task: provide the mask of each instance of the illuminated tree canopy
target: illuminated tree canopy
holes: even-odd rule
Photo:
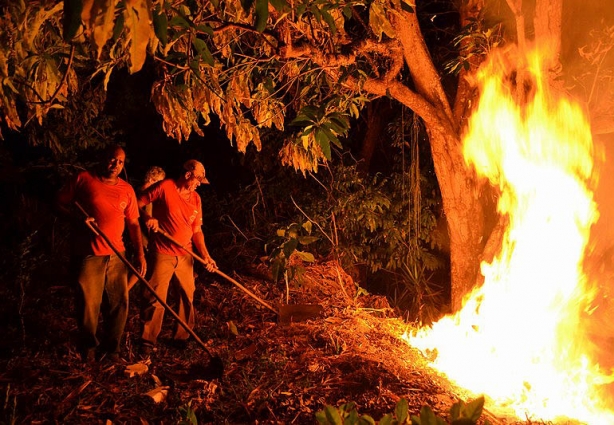
[[[504,41],[500,23],[488,24],[483,0],[462,0],[456,14],[458,59],[448,68],[459,74],[453,97],[444,90],[442,78],[421,30],[422,2],[410,0],[254,0],[124,0],[11,1],[1,18],[0,63],[2,125],[16,131],[33,120],[42,125],[51,110],[66,107],[69,99],[93,78],[102,78],[105,88],[115,70],[125,67],[136,74],[145,66],[152,66],[156,75],[150,98],[162,119],[165,133],[180,142],[197,133],[216,115],[228,139],[243,153],[251,143],[258,149],[262,148],[262,129],[273,129],[283,134],[285,141],[279,153],[280,161],[302,172],[317,171],[318,165],[331,159],[331,149],[341,147],[353,117],[357,118],[367,102],[385,95],[415,112],[422,119],[429,141],[448,223],[451,245],[453,306],[458,307],[463,293],[474,284],[491,229],[479,217],[485,217],[489,206],[482,203],[483,184],[465,166],[459,140],[476,92],[466,77],[477,68],[485,55]],[[514,17],[517,33],[507,32],[519,43],[525,42],[525,24],[532,18],[535,37],[560,36],[562,2],[537,1],[529,17],[519,1],[509,0],[498,5]]]

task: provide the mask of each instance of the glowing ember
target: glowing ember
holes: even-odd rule
[[[481,89],[480,102],[470,121],[468,132],[463,142],[466,161],[501,191],[498,210],[508,223],[500,251],[490,264],[482,263],[483,285],[467,298],[461,311],[408,338],[410,343],[423,351],[437,353],[433,366],[459,385],[473,392],[487,394],[498,406],[511,410],[520,418],[560,421],[571,419],[592,424],[614,424],[614,412],[604,390],[614,379],[593,360],[584,322],[590,313],[595,295],[582,268],[590,230],[598,216],[592,189],[596,183],[593,144],[589,125],[580,107],[569,100],[549,91],[547,78],[542,74],[540,52],[534,51],[525,57],[497,54],[482,68],[478,78]]]

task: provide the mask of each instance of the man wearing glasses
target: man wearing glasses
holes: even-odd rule
[[[211,272],[217,268],[207,249],[202,229],[202,210],[201,199],[196,190],[200,185],[209,183],[205,176],[205,169],[202,163],[192,159],[184,163],[182,175],[177,179],[165,179],[148,188],[138,199],[138,206],[145,224],[152,234],[149,244],[150,263],[149,282],[161,300],[166,301],[170,283],[173,282],[178,296],[178,316],[193,329],[195,321],[195,313],[193,303],[195,288],[195,282],[193,270],[193,257],[180,246],[185,247],[191,251],[197,251],[206,262],[206,269]],[[143,325],[141,354],[145,356],[150,355],[155,345],[163,323],[164,307],[149,291],[145,291],[144,296],[145,304],[142,313]],[[173,338],[176,346],[185,346],[190,334],[181,326],[176,326]],[[156,232],[160,229],[168,233],[178,244]],[[151,217],[144,207],[149,204],[153,205]]]

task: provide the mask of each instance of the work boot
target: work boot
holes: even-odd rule
[[[96,349],[94,348],[87,348],[89,349],[85,349],[82,353],[82,358],[83,362],[87,364],[91,364],[95,363],[96,359]]]

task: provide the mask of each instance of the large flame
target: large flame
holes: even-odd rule
[[[500,250],[491,263],[481,263],[484,284],[466,299],[462,310],[409,337],[410,344],[435,356],[433,366],[459,385],[477,394],[486,394],[498,406],[504,407],[520,418],[557,421],[570,419],[590,424],[614,424],[614,413],[604,391],[613,378],[593,358],[584,323],[591,312],[595,295],[594,286],[582,269],[591,227],[599,217],[592,190],[596,183],[596,156],[589,125],[581,108],[572,101],[550,90],[547,77],[543,72],[540,52],[534,50],[526,55],[497,54],[483,66],[478,76],[481,94],[479,104],[471,118],[464,141],[465,160],[501,191],[497,210],[507,223]]]

